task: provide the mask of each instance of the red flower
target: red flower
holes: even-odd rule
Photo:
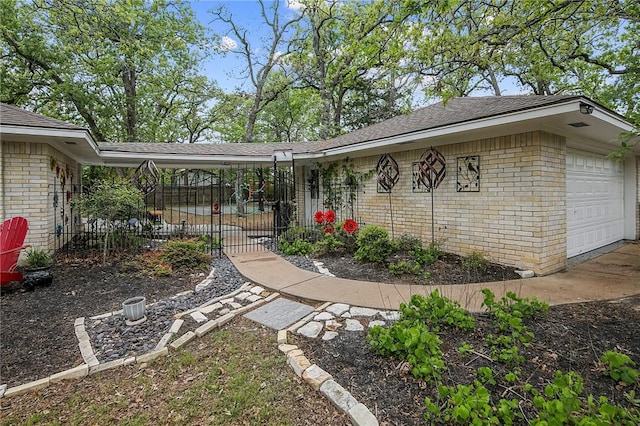
[[[334,211],[332,210],[327,210],[324,215],[324,217],[325,221],[329,224],[333,224],[335,222],[336,216]]]
[[[322,211],[317,211],[314,216],[314,220],[317,224],[321,224],[324,222],[325,218],[325,217]]]
[[[344,223],[343,228],[348,234],[352,234],[357,230],[358,226],[357,222],[355,220],[351,219],[347,219]]]
[[[335,230],[334,226],[331,224],[328,223],[324,225],[324,232],[329,234],[333,234]]]

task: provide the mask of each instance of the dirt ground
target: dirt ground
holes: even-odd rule
[[[487,263],[486,268],[464,268],[463,263],[463,258],[453,254],[445,254],[432,264],[425,267],[424,271],[428,273],[428,276],[411,274],[395,275],[391,274],[386,266],[354,260],[351,255],[339,256],[326,255],[318,258],[330,272],[338,277],[342,278],[366,281],[399,283],[404,284],[461,284],[519,279],[521,277],[515,273],[513,268],[509,268],[495,263]],[[395,261],[391,257],[389,261]]]

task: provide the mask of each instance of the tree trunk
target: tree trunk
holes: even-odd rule
[[[137,142],[137,136],[136,132],[137,122],[136,95],[136,72],[132,64],[128,60],[122,72],[123,83],[125,92],[126,112],[126,122],[127,140],[130,142]]]

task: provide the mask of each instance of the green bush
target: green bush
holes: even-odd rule
[[[420,275],[423,271],[421,266],[418,262],[411,260],[402,260],[395,262],[391,262],[389,265],[389,273],[393,275],[401,275],[405,274]]]
[[[302,240],[298,239],[290,243],[285,240],[281,240],[279,244],[279,250],[286,255],[295,256],[304,256],[310,254],[314,252],[314,245],[307,241]]]
[[[358,260],[376,263],[384,263],[387,258],[394,250],[394,243],[390,238],[387,230],[381,227],[374,225],[369,225],[362,228],[358,235],[356,242],[358,247],[354,255],[354,257]]]
[[[284,241],[289,244],[291,244],[298,240],[306,241],[312,244],[322,239],[325,233],[320,229],[312,228],[296,227],[292,227],[280,235],[279,240],[280,242]]]
[[[407,253],[414,250],[423,248],[422,240],[415,236],[407,234],[403,234],[398,237],[394,239],[394,243],[395,247],[398,252]]]
[[[421,247],[416,247],[408,253],[415,258],[416,262],[423,266],[432,265],[438,258],[442,256],[442,252],[439,248],[437,244],[430,244],[426,250]]]
[[[172,270],[176,271],[181,269],[200,270],[205,270],[211,265],[211,256],[203,252],[207,247],[202,241],[192,240],[174,240],[168,242],[162,249],[160,260],[170,265]]]
[[[429,324],[434,331],[439,331],[442,326],[467,330],[472,330],[475,326],[475,318],[462,308],[457,301],[453,301],[439,294],[438,290],[433,290],[428,297],[420,295],[413,295],[408,304],[401,304],[400,309],[402,319]]]
[[[344,247],[344,244],[332,234],[328,233],[325,233],[324,237],[319,241],[314,244],[314,248],[315,252],[319,255],[332,254],[337,252]]]
[[[342,223],[336,225],[336,230],[334,236],[342,245],[341,249],[348,253],[352,254],[356,251],[357,247],[357,238],[358,230],[356,233],[352,234],[347,233],[342,227]]]
[[[488,264],[485,258],[483,253],[476,251],[474,251],[463,257],[462,264],[463,267],[469,270],[475,270],[486,271]]]
[[[605,363],[606,369],[605,374],[617,381],[621,381],[629,385],[634,384],[637,380],[639,375],[638,371],[634,368],[636,364],[629,356],[615,351],[607,351],[602,355],[601,360]]]
[[[26,252],[26,260],[29,267],[34,268],[38,268],[45,267],[51,265],[52,261],[51,255],[46,251],[42,249],[31,247]]]

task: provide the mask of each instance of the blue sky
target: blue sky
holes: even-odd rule
[[[192,1],[190,4],[197,18],[209,31],[222,37],[230,29],[220,22],[213,22],[214,16],[208,12],[223,6],[230,12],[235,23],[239,26],[247,29],[252,48],[256,49],[260,48],[260,37],[265,35],[269,29],[264,23],[258,1],[233,0],[229,1]],[[229,92],[243,85],[244,79],[239,78],[246,66],[246,61],[232,54],[223,55],[215,54],[205,64],[203,71],[210,79],[215,80],[222,89]],[[292,8],[287,7],[287,1],[281,1],[280,14],[295,13],[295,2]],[[269,7],[273,2],[265,1],[265,6]],[[236,41],[231,35],[231,40]]]

